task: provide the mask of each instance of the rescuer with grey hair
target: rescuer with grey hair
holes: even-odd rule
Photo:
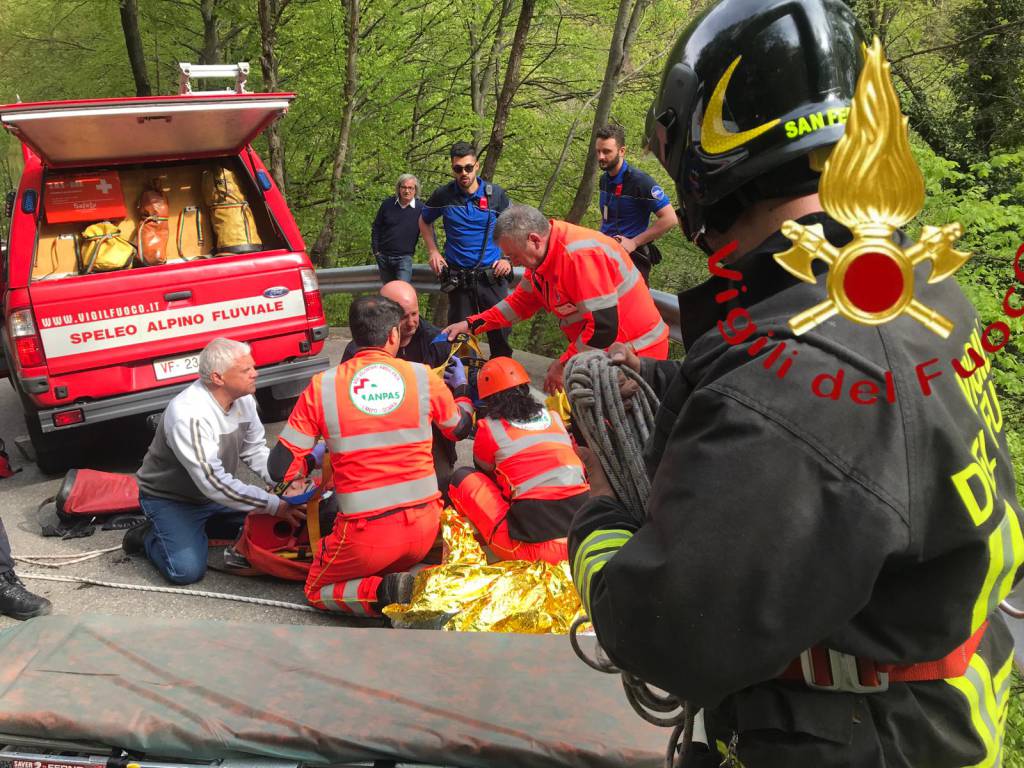
[[[471,331],[475,334],[509,326],[532,316],[541,308],[553,313],[570,343],[565,352],[550,365],[544,383],[544,391],[551,393],[562,388],[564,365],[572,356],[586,349],[605,349],[617,341],[628,345],[643,357],[666,359],[668,351],[668,328],[660,316],[647,287],[628,254],[617,241],[598,232],[557,220],[548,220],[538,209],[525,205],[512,205],[499,216],[494,231],[495,243],[514,265],[526,268],[525,275],[512,293],[493,307],[445,328],[451,340],[457,333]]]
[[[219,337],[210,342],[198,357],[199,378],[174,398],[165,409],[137,477],[141,506],[148,521],[126,533],[122,546],[129,555],[146,555],[168,581],[178,584],[194,583],[203,577],[207,564],[208,530],[215,531],[218,538],[235,538],[247,513],[275,514],[296,525],[305,515],[259,485],[252,485],[236,477],[240,460],[266,483],[272,482],[267,470],[269,451],[254,399],[257,370],[248,344]]]

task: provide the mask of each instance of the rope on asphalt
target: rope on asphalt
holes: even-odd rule
[[[36,566],[50,568],[58,568],[87,561],[115,551],[120,551],[122,548],[120,544],[106,549],[88,551],[83,553],[61,554],[17,555],[12,555],[14,560]],[[47,561],[60,561],[58,562],[45,562]]]
[[[639,374],[625,366],[614,366],[603,351],[589,351],[574,356],[568,362],[563,376],[574,422],[581,430],[591,451],[596,454],[614,492],[633,520],[640,524],[646,519],[646,506],[650,491],[650,482],[643,460],[643,449],[653,429],[655,412],[659,401],[653,390]],[[596,648],[596,659],[590,659],[578,644],[577,629],[590,619],[586,616],[577,618],[570,630],[570,641],[574,650],[583,661],[598,671],[620,674],[627,699],[636,713],[646,721],[658,726],[673,728],[665,755],[665,768],[680,768],[692,743],[695,710],[690,704],[671,695],[658,692],[638,677],[615,667],[598,644]],[[620,374],[640,386],[627,409],[620,392]]]
[[[172,587],[130,584],[102,581],[84,577],[74,576],[61,576],[48,574],[26,573],[18,573],[19,577],[23,579],[35,579],[47,581],[78,583],[126,590],[191,596],[226,600],[306,612],[323,613],[312,606],[276,600],[231,594]]]

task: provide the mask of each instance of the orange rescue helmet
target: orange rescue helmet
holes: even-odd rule
[[[479,397],[483,399],[501,391],[507,390],[522,384],[530,384],[530,378],[526,370],[521,364],[509,357],[496,357],[485,363],[478,374],[477,383]]]

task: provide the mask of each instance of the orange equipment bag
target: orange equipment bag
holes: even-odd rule
[[[138,205],[140,219],[136,239],[137,258],[145,266],[154,266],[166,263],[166,250],[169,232],[168,218],[169,210],[168,199],[161,187],[159,179],[154,179],[150,186],[142,192]]]
[[[323,494],[333,486],[329,453],[324,455],[321,488],[307,503],[307,522],[295,530],[286,520],[273,515],[261,514],[251,514],[246,517],[242,532],[234,546],[236,551],[248,560],[252,568],[271,576],[294,581],[305,581],[313,561],[313,554],[320,545],[321,531],[330,532],[336,514],[325,509]]]

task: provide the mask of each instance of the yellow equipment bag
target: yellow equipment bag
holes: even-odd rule
[[[209,208],[217,245],[217,252],[236,254],[253,252],[262,250],[262,245],[259,241],[254,219],[248,202],[233,171],[224,167],[203,171],[202,186],[204,203]]]
[[[135,246],[121,236],[119,228],[107,220],[88,226],[75,241],[75,248],[78,270],[80,275],[98,272],[114,271],[131,268],[136,252]]]

